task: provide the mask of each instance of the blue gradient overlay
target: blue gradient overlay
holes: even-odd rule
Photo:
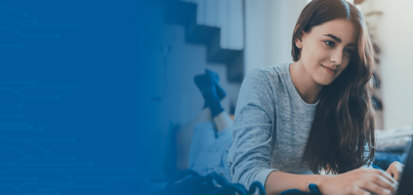
[[[163,78],[159,68],[159,54],[162,50],[157,43],[161,34],[160,26],[162,22],[161,9],[155,4],[138,1],[82,1],[78,0],[64,1],[25,1],[4,1],[0,3],[0,142],[0,194],[17,195],[40,194],[44,195],[87,194],[144,194],[148,192],[148,184],[153,181],[164,181],[164,157],[160,153],[165,144],[163,140],[168,127],[168,121],[163,119],[166,108],[161,108],[162,97],[157,95],[163,82]]]

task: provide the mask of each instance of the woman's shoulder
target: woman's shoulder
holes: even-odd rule
[[[288,62],[287,62],[276,65],[266,66],[252,69],[251,71],[247,73],[245,78],[248,79],[256,81],[265,81],[273,85],[277,83],[278,83],[282,84],[286,82],[282,82],[288,80],[290,75],[289,70],[289,65],[292,63]]]

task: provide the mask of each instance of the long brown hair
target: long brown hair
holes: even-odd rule
[[[300,50],[295,46],[295,40],[300,37],[303,31],[309,33],[313,27],[335,19],[346,19],[352,22],[357,29],[358,45],[348,65],[336,79],[329,85],[324,86],[320,93],[320,98],[305,149],[303,159],[312,172],[318,174],[321,169],[325,168],[327,173],[331,172],[335,174],[345,172],[362,166],[362,165],[373,162],[375,149],[374,122],[373,114],[374,110],[371,103],[372,89],[371,82],[369,82],[373,75],[374,53],[363,15],[355,6],[343,0],[313,0],[304,8],[297,22],[292,41],[292,55],[294,62],[299,59]]]

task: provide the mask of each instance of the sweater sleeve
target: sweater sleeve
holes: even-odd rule
[[[241,86],[235,112],[235,119],[232,127],[233,133],[233,142],[230,148],[228,158],[233,183],[242,183],[248,190],[253,181],[259,181],[264,185],[269,174],[277,169],[270,168],[272,153],[273,139],[272,139],[274,123],[274,109],[275,101],[270,82],[266,74],[262,71],[258,69],[254,69],[244,79]]]

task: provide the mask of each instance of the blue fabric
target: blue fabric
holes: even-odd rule
[[[212,172],[205,176],[199,175],[196,171],[188,169],[178,172],[168,183],[166,187],[152,194],[153,195],[220,195],[251,195],[255,193],[261,195],[265,195],[266,193],[264,186],[260,182],[256,181],[252,183],[248,189],[243,185],[239,183],[232,183],[228,181],[223,177],[215,172]],[[280,193],[280,195],[321,195],[321,194],[316,184],[310,184],[308,188],[310,191],[305,193],[296,189],[288,190]]]
[[[217,73],[207,69],[205,69],[205,74],[210,75],[214,78],[215,78],[214,81],[214,86],[215,84],[217,94],[221,101],[224,97],[225,99],[226,94],[225,90],[218,84],[219,82],[219,75]],[[203,109],[204,108],[208,107],[207,102],[205,101],[204,105]]]
[[[310,184],[308,188],[311,191],[307,192],[303,192],[297,189],[293,189],[284,191],[279,194],[282,195],[322,195],[316,184]]]
[[[402,165],[405,161],[407,157],[407,153],[402,154],[398,154],[386,152],[376,152],[375,154],[375,158],[373,166],[375,166],[375,168],[379,168],[384,170],[388,170],[387,169],[392,162],[397,161],[402,163]]]
[[[309,185],[308,188],[310,191],[308,192],[304,192],[296,189],[288,190],[285,191],[280,193],[280,195],[322,195],[317,185],[312,183],[312,184]]]
[[[217,91],[217,86],[219,86],[216,82],[216,75],[212,74],[212,72],[211,72],[204,74],[195,76],[194,78],[194,82],[201,92],[207,106],[210,108],[212,117],[213,118],[223,111],[225,110],[222,107],[220,102],[221,100]]]
[[[238,183],[234,184],[228,181],[223,177],[215,172],[212,172],[205,176],[201,176],[196,172],[189,169],[178,172],[169,182],[165,188],[161,190],[154,193],[153,195],[213,195],[250,195],[256,193],[256,192],[260,195],[265,195],[265,190],[262,184],[258,182],[254,182],[249,188],[248,191],[243,185]]]

